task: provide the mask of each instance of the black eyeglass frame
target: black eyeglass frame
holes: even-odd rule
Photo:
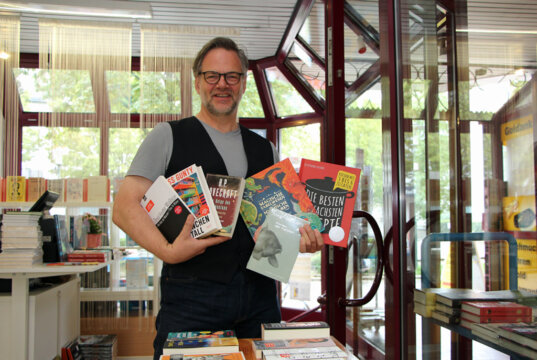
[[[241,79],[245,74],[240,72],[233,72],[221,73],[214,71],[207,71],[201,72],[201,71],[197,73],[199,74],[197,75],[203,75],[204,80],[209,84],[213,85],[217,84],[220,80],[223,75],[225,82],[229,85],[235,85],[239,83]],[[218,75],[218,79],[214,82],[210,82],[207,78],[207,74],[216,75]],[[231,75],[238,75],[238,79],[237,82],[230,82],[228,78]]]

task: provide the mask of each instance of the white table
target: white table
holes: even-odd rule
[[[12,279],[11,300],[11,324],[13,324],[11,335],[12,353],[9,359],[28,359],[29,309],[29,279],[54,276],[73,275],[95,271],[108,265],[108,262],[95,265],[84,265],[56,266],[37,265],[29,267],[0,268],[0,278],[8,279]]]

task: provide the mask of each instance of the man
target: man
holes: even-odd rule
[[[240,217],[233,237],[211,237],[203,239],[193,239],[190,234],[194,218],[190,215],[181,233],[172,243],[168,243],[139,204],[142,197],[158,175],[169,176],[194,163],[202,167],[205,173],[216,173],[247,177],[266,168],[279,159],[274,148],[269,141],[238,124],[238,106],[245,90],[248,59],[232,40],[225,38],[215,38],[207,43],[199,52],[193,64],[195,87],[202,101],[200,112],[194,117],[157,125],[141,145],[115,199],[112,220],[141,246],[164,261],[161,277],[161,307],[156,321],[157,333],[154,343],[154,358],[158,359],[168,333],[173,331],[234,329],[238,337],[260,337],[260,323],[277,322],[281,319],[275,281],[245,269],[254,244],[243,221]],[[319,232],[307,225],[300,229],[301,237],[300,248],[301,252],[316,252],[324,245]]]

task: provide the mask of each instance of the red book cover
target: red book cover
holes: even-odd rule
[[[305,189],[322,221],[323,228],[322,233],[325,244],[333,245],[343,247],[347,247],[350,230],[361,170],[357,168],[350,167],[306,159],[302,159],[299,173],[300,181],[305,184]]]
[[[234,232],[239,213],[245,181],[242,177],[231,176],[216,174],[207,174],[206,178],[207,184],[210,190],[216,210],[218,214],[222,228],[214,234],[216,235],[232,237]]]
[[[532,315],[477,315],[463,311],[461,311],[461,319],[476,323],[511,323],[528,322],[532,322]]]
[[[294,215],[307,221],[313,229],[317,229],[321,230],[321,221],[315,210],[314,206],[307,194],[304,186],[301,182],[289,158],[283,160],[247,178],[240,210],[240,213],[250,233],[255,241],[260,230],[267,216],[270,209],[275,208],[289,214]]]
[[[501,301],[486,301],[482,302],[474,301],[464,301],[461,306],[461,310],[470,313],[477,315],[485,315],[489,316],[496,315],[532,315],[532,308],[524,305],[513,302]]]

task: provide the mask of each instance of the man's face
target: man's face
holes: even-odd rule
[[[226,115],[236,115],[239,103],[245,90],[246,82],[246,76],[242,76],[238,84],[232,85],[227,84],[227,83],[222,75],[217,84],[208,84],[202,75],[197,75],[195,81],[195,87],[201,99],[202,105],[213,115],[217,116]],[[210,71],[214,71],[220,73],[237,72],[242,73],[240,60],[235,52],[222,49],[213,49],[207,53],[202,63],[201,72]]]

